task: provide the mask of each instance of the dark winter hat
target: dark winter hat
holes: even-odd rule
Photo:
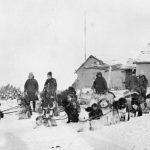
[[[75,89],[74,88],[70,86],[68,89],[69,91],[74,92],[75,92]]]
[[[70,87],[67,88],[71,91],[74,91],[74,88],[70,86]]]
[[[52,72],[48,72],[47,75],[52,76]]]
[[[96,76],[98,77],[100,74],[102,77],[102,73],[100,72],[98,72]]]

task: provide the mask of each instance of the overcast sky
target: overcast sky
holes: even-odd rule
[[[75,77],[74,71],[83,63],[84,59],[84,12],[87,11],[87,57],[91,54],[102,60],[107,60],[107,59],[124,61],[130,57],[134,57],[147,46],[145,45],[150,42],[150,0],[0,0],[0,80],[0,85],[10,83],[21,87],[22,88],[29,72],[33,72],[40,85],[41,90],[45,81],[47,72],[52,71],[54,76],[57,80],[58,84],[58,89],[66,89],[74,81]]]

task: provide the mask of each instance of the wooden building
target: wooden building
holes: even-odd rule
[[[91,88],[98,72],[101,72],[103,76],[106,80],[109,88],[112,89],[125,89],[125,83],[128,78],[128,75],[129,77],[131,73],[133,68],[132,66],[123,66],[122,64],[118,64],[112,65],[111,66],[107,64],[95,57],[91,55],[90,55],[88,59],[77,69],[75,73],[77,74],[77,78],[73,85],[76,89],[76,90],[80,90],[86,88]]]

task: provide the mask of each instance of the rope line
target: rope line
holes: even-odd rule
[[[9,111],[15,109],[19,107],[20,106],[16,106],[9,108],[2,111],[3,112]]]
[[[13,111],[4,113],[2,114],[11,114],[19,111]]]

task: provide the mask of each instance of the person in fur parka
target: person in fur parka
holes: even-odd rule
[[[38,100],[38,95],[37,97],[38,93],[39,86],[37,81],[34,77],[33,73],[29,73],[29,75],[27,81],[25,83],[24,87],[24,91],[26,98],[30,103],[32,100],[33,104],[33,111],[35,111],[36,104],[36,100]]]
[[[93,90],[94,88],[94,91],[98,94],[105,94],[108,90],[107,83],[104,77],[103,77],[101,72],[97,73],[97,75],[92,87]]]

